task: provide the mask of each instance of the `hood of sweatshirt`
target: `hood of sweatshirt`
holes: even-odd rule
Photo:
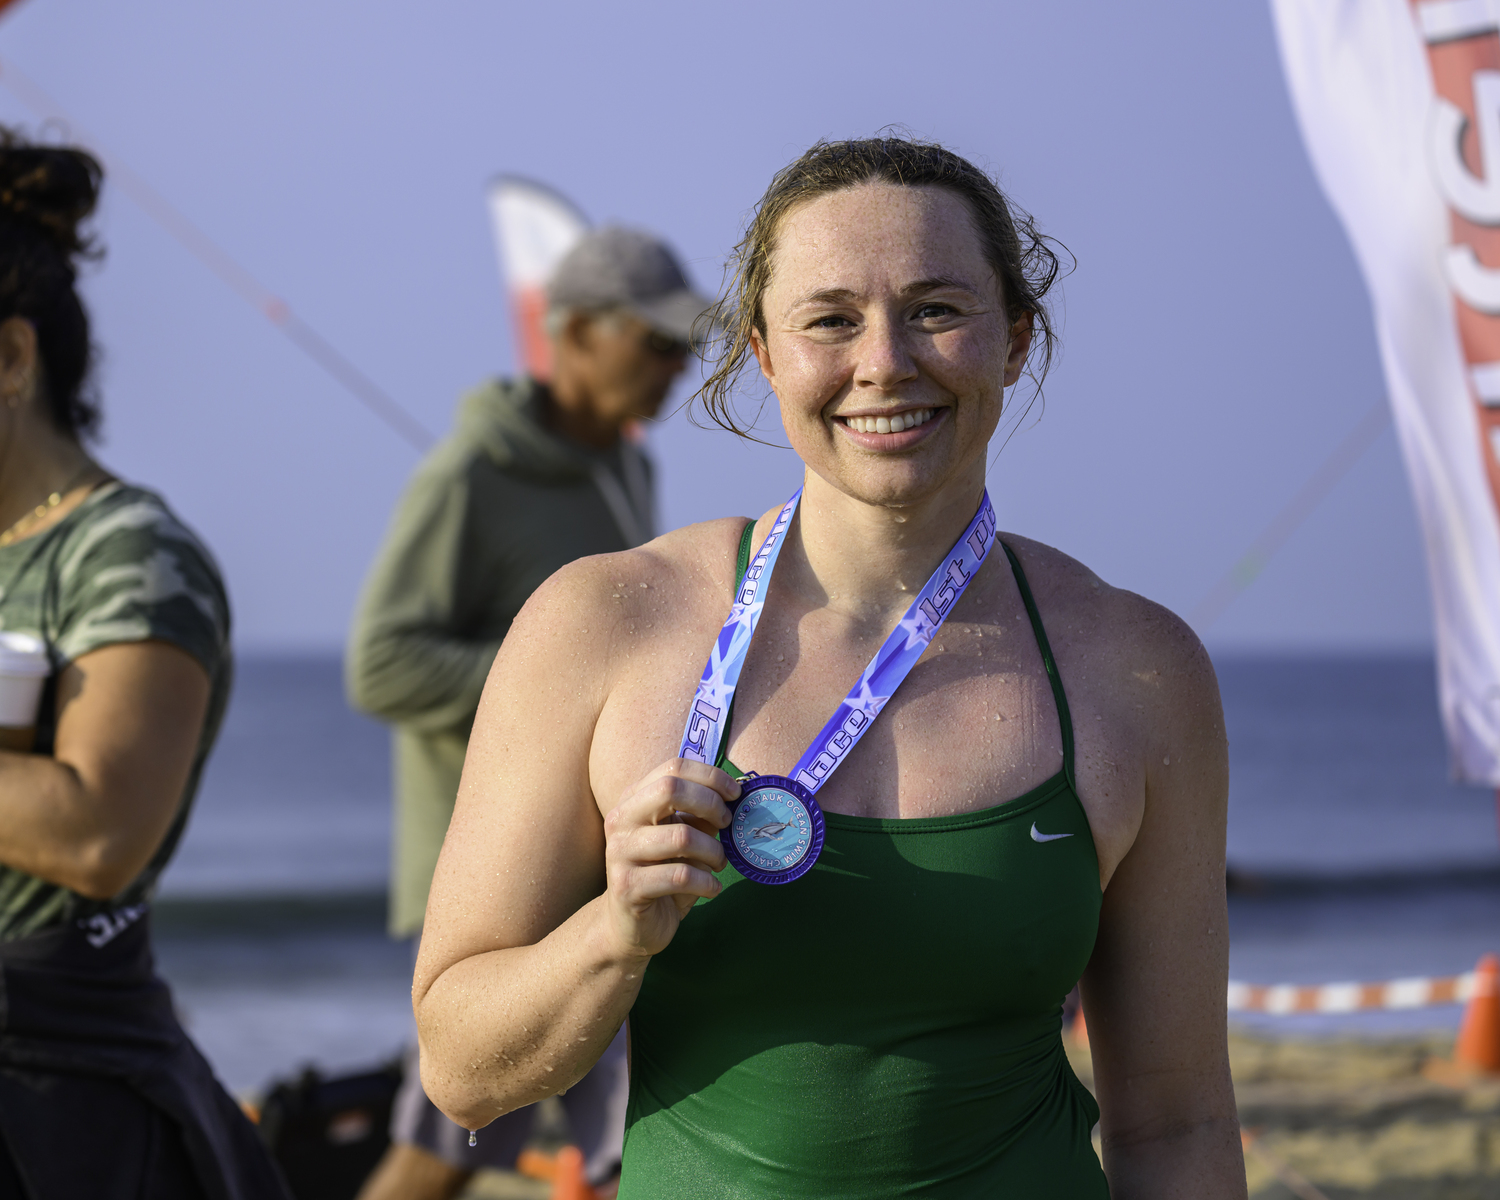
[[[513,380],[493,379],[465,394],[458,406],[455,436],[478,444],[496,464],[510,474],[535,482],[560,483],[591,478],[596,460],[612,458],[607,452],[597,456],[548,430],[542,422],[541,386],[525,376]]]

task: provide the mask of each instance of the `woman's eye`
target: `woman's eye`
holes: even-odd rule
[[[921,305],[916,311],[916,317],[922,320],[942,318],[953,314],[955,310],[947,304],[933,302]]]
[[[819,318],[812,323],[812,328],[842,328],[852,324],[847,318],[840,315],[830,315]]]

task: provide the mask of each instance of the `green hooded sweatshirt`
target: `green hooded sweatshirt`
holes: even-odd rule
[[[542,385],[526,378],[488,383],[463,397],[455,431],[421,462],[397,507],[360,601],[345,660],[349,703],[393,726],[394,821],[389,925],[393,936],[411,936],[420,931],[432,875],[452,813],[470,730],[491,663],[514,618],[534,590],[557,569],[583,556],[622,551],[651,535],[652,489],[649,465],[639,450],[623,440],[605,452],[590,450],[549,431],[542,422]]]

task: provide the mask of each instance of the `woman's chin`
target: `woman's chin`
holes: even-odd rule
[[[977,453],[957,454],[950,437],[924,443],[913,452],[896,455],[862,453],[847,444],[821,447],[822,453],[800,455],[811,471],[839,492],[864,503],[889,508],[919,505],[951,489],[971,489],[975,481],[975,463],[979,462],[978,482],[983,483],[983,445]]]
[[[813,472],[844,496],[873,507],[896,509],[922,506],[952,488],[970,488],[969,472],[957,470],[932,470],[913,462],[891,461],[877,464],[864,463],[840,464],[837,470],[827,470],[820,464],[808,464]]]

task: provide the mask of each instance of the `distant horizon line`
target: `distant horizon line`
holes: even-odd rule
[[[1245,641],[1211,638],[1206,643],[1210,656],[1215,659],[1329,658],[1334,659],[1367,658],[1433,658],[1434,644],[1430,641],[1347,642],[1283,641]],[[316,661],[341,660],[345,651],[342,646],[327,643],[254,641],[246,644],[235,643],[233,651],[237,661]]]

